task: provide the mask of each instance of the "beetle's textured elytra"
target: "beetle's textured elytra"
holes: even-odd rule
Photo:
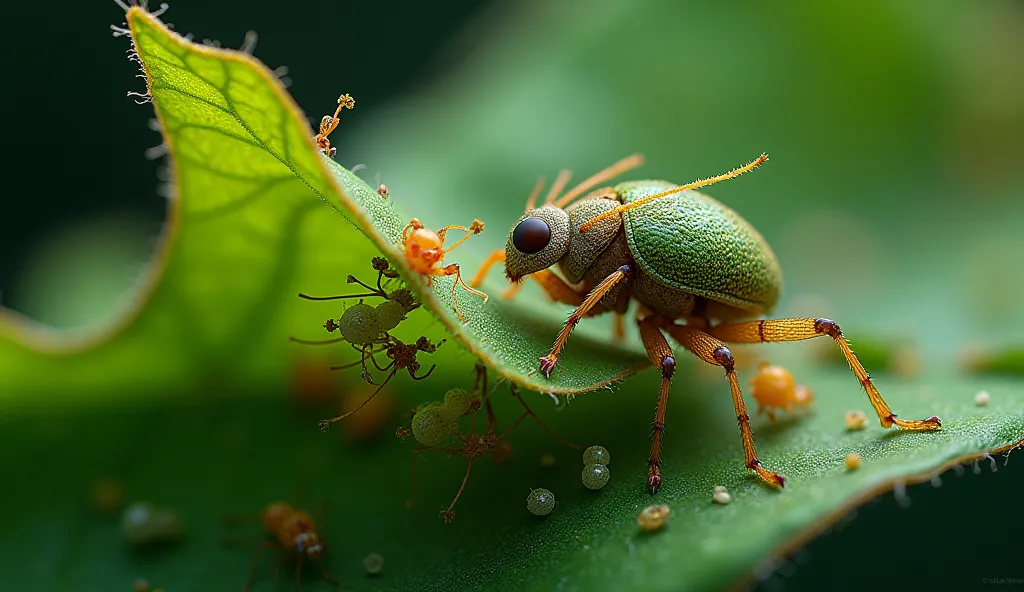
[[[745,465],[769,486],[782,487],[786,478],[765,468],[758,458],[732,353],[726,343],[788,342],[827,336],[835,341],[864,389],[883,426],[925,431],[942,428],[939,419],[901,420],[893,414],[833,320],[808,318],[741,321],[773,310],[782,289],[781,267],[765,239],[735,211],[694,189],[742,175],[768,161],[765,155],[726,173],[680,186],[657,180],[627,182],[611,187],[595,187],[643,163],[639,155],[630,156],[595,174],[558,198],[570,175],[562,171],[540,209],[533,206],[543,184],[537,183],[528,201],[527,212],[511,229],[505,250],[491,253],[471,283],[479,286],[491,264],[504,260],[507,278],[516,283],[525,276],[533,277],[552,300],[576,307],[557,336],[549,354],[540,359],[539,370],[546,377],[552,373],[575,325],[586,317],[613,311],[620,320],[631,300],[639,301],[638,326],[645,349],[662,376],[657,409],[653,424],[648,486],[653,494],[661,487],[661,450],[670,385],[677,362],[665,334],[707,363],[722,368],[729,384],[743,443]],[[548,240],[542,249],[534,234]],[[561,277],[548,269],[557,265]],[[504,295],[511,298],[517,291],[516,287]],[[615,335],[622,337],[620,322]]]

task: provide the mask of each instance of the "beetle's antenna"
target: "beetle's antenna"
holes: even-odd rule
[[[536,204],[536,200],[539,194],[543,187],[544,183],[544,177],[538,177],[537,181],[534,187],[529,196],[524,212],[529,211],[535,208]]]
[[[580,232],[586,232],[596,223],[601,220],[621,213],[628,210],[645,204],[657,199],[688,190],[703,187],[739,176],[756,168],[768,160],[767,154],[762,153],[758,158],[748,164],[717,176],[699,180],[689,184],[679,186],[620,206],[602,213],[588,221],[580,227]]]
[[[553,204],[557,207],[562,208],[587,191],[600,184],[624,173],[640,166],[644,163],[644,159],[642,155],[638,154],[634,154],[617,162],[583,181],[560,198]]]
[[[545,204],[552,204],[554,201],[563,190],[570,179],[572,174],[570,170],[566,169],[562,169],[550,189],[545,200]]]

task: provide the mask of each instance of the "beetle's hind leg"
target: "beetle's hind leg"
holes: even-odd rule
[[[688,350],[707,363],[723,367],[729,384],[743,443],[745,463],[748,468],[754,470],[759,478],[769,485],[781,488],[784,484],[784,477],[777,473],[766,470],[758,459],[745,403],[742,396],[739,380],[735,368],[734,358],[729,348],[720,340],[701,330],[683,325],[673,324],[666,327],[670,335]]]
[[[709,329],[709,333],[727,342],[740,343],[783,342],[799,341],[827,335],[833,339],[842,351],[852,370],[865,390],[882,426],[886,428],[896,425],[901,428],[914,431],[926,431],[941,429],[941,421],[935,416],[922,420],[900,420],[891,410],[871,380],[870,376],[847,343],[837,323],[828,319],[792,318],[788,319],[764,320],[721,324]]]

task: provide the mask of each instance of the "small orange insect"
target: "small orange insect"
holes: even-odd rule
[[[317,145],[323,152],[329,156],[334,156],[336,149],[331,146],[328,136],[336,129],[340,122],[340,113],[342,109],[354,109],[355,103],[354,98],[347,94],[342,94],[338,100],[338,106],[332,116],[324,116],[321,121],[319,127],[319,133],[315,136],[314,140]]]
[[[459,309],[456,293],[456,288],[461,285],[466,291],[481,297],[486,302],[488,298],[486,294],[469,286],[462,280],[459,265],[455,263],[440,267],[445,255],[456,248],[470,237],[483,231],[485,225],[479,220],[474,220],[468,228],[457,225],[446,226],[435,232],[424,227],[418,219],[413,219],[403,230],[401,244],[406,262],[414,270],[427,278],[427,286],[431,285],[433,276],[448,276],[455,275],[455,281],[452,286],[451,293],[454,309],[462,322],[467,321]],[[449,248],[443,248],[448,230],[460,230],[468,233]]]
[[[246,592],[253,580],[262,550],[267,547],[279,550],[296,559],[295,578],[297,591],[300,587],[301,571],[304,561],[308,559],[318,567],[323,578],[340,587],[340,583],[323,569],[319,564],[325,551],[325,546],[318,533],[312,517],[308,512],[296,509],[286,502],[277,501],[268,505],[262,512],[262,522],[264,530],[276,538],[278,542],[264,541],[257,549],[250,572],[242,591]],[[275,585],[277,579],[275,573]]]
[[[814,400],[811,391],[804,385],[797,385],[789,371],[782,366],[772,365],[766,362],[761,362],[758,366],[758,374],[751,379],[750,383],[752,395],[758,403],[758,413],[766,412],[771,420],[775,420],[775,409],[780,408],[792,413],[796,406],[802,407],[810,404]]]

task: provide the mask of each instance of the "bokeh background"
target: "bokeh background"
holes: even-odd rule
[[[355,95],[358,109],[345,115],[338,161],[367,164],[366,179],[379,173],[402,210],[414,213],[421,198],[442,205],[419,216],[438,227],[471,196],[492,226],[476,242],[479,254],[503,244],[503,227],[515,219],[536,176],[572,167],[579,179],[631,152],[644,152],[648,163],[639,175],[681,182],[721,172],[767,151],[772,161],[753,174],[708,191],[755,223],[774,247],[785,269],[787,288],[779,313],[858,319],[857,330],[879,340],[912,338],[927,365],[950,364],[971,343],[993,347],[1021,341],[1024,330],[1024,4],[1009,1],[981,3],[872,1],[854,5],[654,2],[248,3],[244,6],[176,1],[166,18],[226,46],[240,46],[247,30],[260,32],[255,54],[271,67],[287,65],[291,93],[315,122],[343,91]],[[166,209],[162,158],[146,158],[160,137],[148,127],[152,109],[134,104],[125,91],[144,89],[136,67],[125,59],[126,41],[109,38],[108,25],[122,20],[114,3],[76,3],[44,15],[25,3],[10,7],[13,30],[3,37],[8,100],[6,172],[11,180],[0,222],[0,303],[46,324],[66,328],[102,323],[127,301],[155,247]],[[822,536],[764,585],[811,590],[841,570],[854,582],[941,566],[979,577],[1024,575],[998,572],[1020,551],[1005,523],[1021,524],[1019,493],[1024,477],[1011,463],[1007,471],[911,489],[912,507],[902,508],[889,496],[864,508],[839,533]],[[892,527],[939,520],[949,536],[929,537]]]

